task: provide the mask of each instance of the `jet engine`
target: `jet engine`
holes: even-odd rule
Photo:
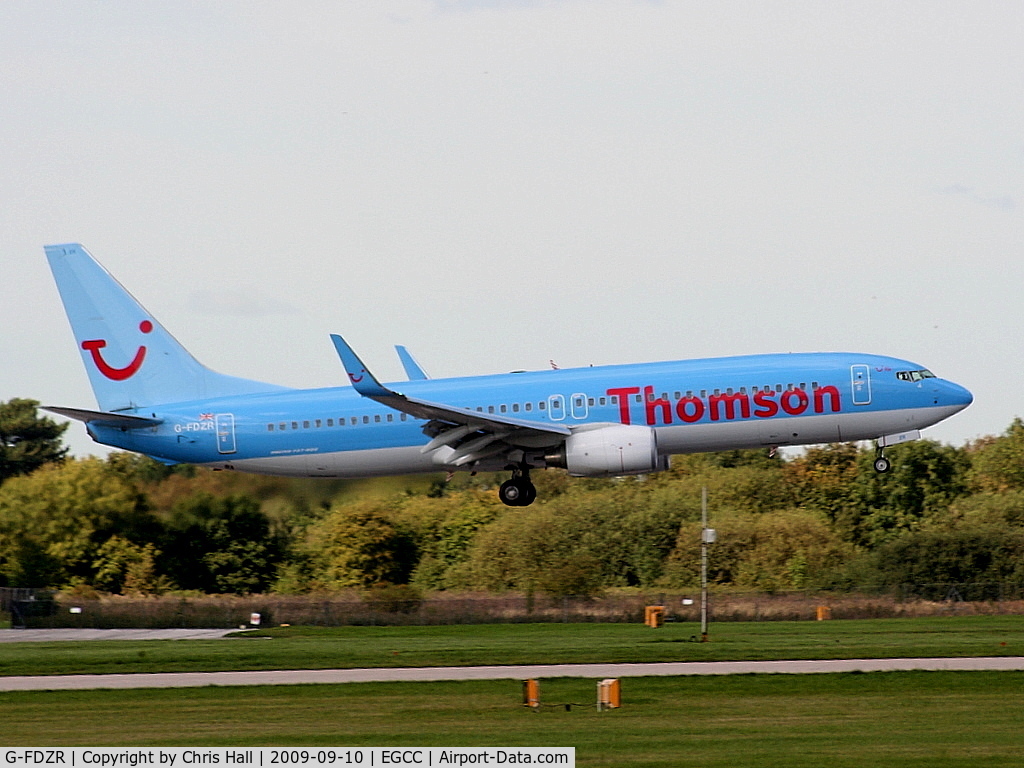
[[[669,469],[669,458],[658,454],[656,434],[652,428],[634,425],[610,425],[589,429],[576,430],[567,439],[559,454],[544,457],[547,465],[566,468],[571,476],[588,477],[603,477],[642,474]]]

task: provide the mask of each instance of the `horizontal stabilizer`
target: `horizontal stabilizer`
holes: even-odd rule
[[[103,427],[109,427],[125,429],[136,429],[154,427],[162,423],[163,419],[150,418],[131,415],[71,408],[43,406],[43,409],[68,418]]]

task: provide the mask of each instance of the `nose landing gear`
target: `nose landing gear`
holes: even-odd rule
[[[891,468],[891,463],[889,459],[884,456],[882,447],[876,447],[876,456],[873,463],[875,471],[879,473],[887,473]]]
[[[529,477],[529,466],[524,464],[512,467],[513,476],[500,486],[498,494],[501,501],[507,506],[527,506],[533,503],[537,494],[536,489]]]

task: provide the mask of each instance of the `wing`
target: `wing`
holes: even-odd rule
[[[432,439],[420,449],[424,454],[448,447],[452,452],[444,457],[442,463],[454,466],[463,466],[474,462],[520,451],[557,446],[572,433],[567,426],[495,415],[407,396],[382,385],[341,336],[332,333],[331,338],[352,385],[360,395],[396,410],[428,421],[422,431]]]

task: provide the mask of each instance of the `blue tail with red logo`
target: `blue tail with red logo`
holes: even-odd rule
[[[282,387],[216,373],[201,364],[104,268],[79,244],[45,246],[45,251],[100,409],[109,413],[222,396],[277,391]]]

